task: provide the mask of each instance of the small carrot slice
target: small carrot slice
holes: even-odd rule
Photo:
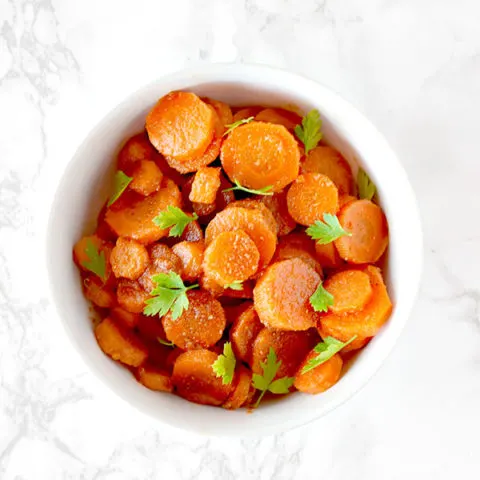
[[[227,137],[222,144],[220,159],[225,172],[232,181],[238,181],[242,186],[254,189],[260,189],[272,185],[272,192],[278,192],[298,177],[300,155],[298,146],[292,134],[283,126],[260,122],[252,122],[235,128]]]
[[[328,146],[318,146],[309,152],[301,167],[302,173],[319,173],[325,175],[330,178],[337,187],[339,192],[345,194],[349,194],[353,193],[354,183],[353,175],[350,166],[343,156],[336,150]]]
[[[189,195],[189,199],[191,202],[195,202],[207,204],[213,204],[216,199],[217,193],[220,187],[220,168],[214,167],[201,167],[195,174],[191,191]]]
[[[148,265],[149,261],[149,256],[145,246],[135,241],[123,237],[119,237],[114,248],[110,256],[110,262],[114,276],[117,277],[123,277],[132,280],[136,280],[144,272]]]
[[[139,383],[152,390],[157,391],[172,392],[173,388],[170,376],[164,369],[154,366],[147,362],[141,366],[136,370],[135,375]]]
[[[174,272],[181,275],[182,271],[182,261],[168,246],[161,244],[155,244],[150,247],[149,251],[151,262],[138,280],[143,289],[149,294],[155,287],[152,276],[162,273],[167,273]]]
[[[293,131],[295,127],[302,123],[302,119],[299,115],[294,112],[289,111],[281,108],[266,108],[258,113],[255,117],[255,121],[259,121],[264,122],[275,124],[282,125],[289,130]]]
[[[246,198],[248,199],[238,200],[228,204],[226,208],[237,207],[256,210],[260,211],[273,233],[278,233],[278,225],[271,211],[262,203],[260,199]]]
[[[149,298],[149,294],[143,290],[139,283],[135,281],[124,279],[120,279],[117,289],[117,300],[120,306],[131,313],[142,313],[145,306],[145,301]]]
[[[251,117],[255,117],[264,107],[258,106],[248,106],[250,107],[245,107],[241,108],[234,113],[233,118],[233,123],[237,122],[241,120],[244,120]]]
[[[145,131],[143,131],[133,136],[124,144],[119,153],[117,159],[117,163],[118,169],[128,174],[132,172],[136,165],[143,160],[152,161],[157,161],[159,154],[150,142]]]
[[[120,307],[113,307],[110,311],[110,316],[115,320],[119,322],[125,326],[132,329],[137,325],[140,319],[140,315],[132,313]]]
[[[247,363],[251,362],[253,343],[257,335],[264,327],[260,321],[253,305],[251,305],[234,320],[229,336],[232,346],[236,358]]]
[[[233,121],[233,116],[232,111],[229,105],[223,102],[214,99],[208,98],[203,98],[201,99],[214,108],[224,127],[232,123]]]
[[[351,233],[351,236],[344,236],[334,241],[335,245],[341,257],[348,262],[353,264],[372,263],[377,262],[386,250],[388,243],[388,226],[386,218],[381,208],[368,200],[358,200],[349,203],[342,208],[338,216],[340,223],[345,230]]]
[[[278,226],[278,235],[281,236],[286,235],[295,229],[297,223],[293,219],[288,211],[287,202],[287,190],[283,190],[271,196],[263,196],[261,200],[272,213]]]
[[[202,241],[204,240],[204,236],[202,228],[200,226],[199,222],[195,220],[188,223],[185,229],[180,238],[182,241],[195,242]]]
[[[173,252],[180,260],[182,264],[182,278],[186,281],[192,282],[198,280],[203,272],[202,267],[204,252],[204,242],[202,241],[194,242],[184,241],[176,244],[172,247]]]
[[[244,405],[247,401],[250,389],[250,385],[252,380],[252,373],[249,369],[242,365],[239,365],[236,370],[234,380],[234,389],[231,393],[227,399],[223,404],[222,407],[226,409],[233,410],[237,409]]]
[[[343,265],[344,261],[340,257],[334,243],[332,243],[321,245],[323,244],[315,243],[315,248],[316,256],[323,268],[337,268]]]
[[[254,305],[261,322],[268,327],[284,330],[306,330],[315,325],[316,316],[309,302],[310,297],[315,291],[320,281],[320,275],[309,265],[299,258],[293,258],[270,265],[257,282],[254,291]]]
[[[141,160],[135,167],[132,174],[132,180],[129,185],[130,189],[144,196],[147,196],[159,190],[160,188],[163,177],[163,173],[154,161],[146,160]]]
[[[103,283],[97,276],[93,275],[89,275],[83,281],[85,297],[89,300],[95,305],[102,308],[112,308],[115,304],[115,296],[114,292]]]
[[[211,347],[221,338],[226,325],[226,320],[224,311],[220,303],[216,300],[207,292],[199,290],[191,290],[187,292],[189,303],[188,308],[184,310],[180,317],[174,320],[170,311],[162,319],[163,326],[168,340],[172,341],[176,345],[185,350],[205,348]]]
[[[294,385],[296,389],[304,393],[315,394],[321,393],[332,387],[337,382],[340,377],[343,364],[342,357],[338,354],[333,355],[330,359],[306,373],[302,373],[302,369],[306,366],[309,360],[315,358],[319,354],[312,350],[307,356],[300,366],[295,377]]]
[[[293,219],[297,222],[303,225],[308,226],[312,224],[317,220],[323,220],[324,213],[336,214],[338,209],[338,191],[335,185],[327,176],[317,173],[306,173],[298,177],[289,188],[287,195],[287,200],[288,210]]]
[[[214,297],[218,297],[223,294],[224,290],[224,288],[220,285],[212,278],[204,273],[203,273],[201,277],[200,278],[200,285],[202,289],[207,291],[208,292]]]
[[[220,405],[225,402],[233,389],[233,384],[223,384],[221,378],[217,377],[212,368],[212,364],[217,360],[218,356],[216,353],[208,350],[193,350],[182,353],[176,360],[173,369],[172,382],[178,395],[191,402],[208,405]]]

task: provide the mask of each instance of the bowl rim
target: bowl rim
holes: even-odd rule
[[[319,82],[281,68],[258,64],[216,63],[191,67],[167,74],[145,84],[127,96],[105,115],[100,118],[80,142],[66,165],[55,186],[55,193],[51,202],[45,237],[46,264],[49,298],[55,309],[57,319],[70,343],[83,363],[99,382],[123,402],[129,405],[142,414],[154,419],[161,424],[165,424],[178,429],[187,430],[198,434],[218,436],[261,436],[284,432],[305,425],[326,415],[347,401],[364,387],[378,371],[392,351],[400,336],[409,318],[418,294],[423,269],[423,237],[420,216],[414,192],[403,167],[395,153],[379,130],[354,106],[334,91]],[[82,350],[68,324],[63,319],[63,314],[59,299],[59,295],[51,265],[55,262],[54,253],[50,247],[50,238],[54,235],[53,228],[57,211],[61,203],[59,191],[62,184],[74,168],[76,158],[85,145],[89,144],[100,126],[116,118],[119,112],[128,104],[148,91],[163,83],[179,82],[188,78],[193,79],[196,83],[233,80],[241,80],[243,75],[256,75],[261,82],[262,74],[277,76],[279,85],[290,82],[315,90],[325,97],[329,97],[342,109],[359,121],[370,130],[385,151],[389,151],[389,163],[393,164],[397,175],[402,176],[403,189],[407,195],[412,229],[408,232],[415,247],[413,254],[413,273],[411,280],[410,297],[403,302],[403,314],[405,318],[396,329],[395,334],[383,340],[383,348],[378,352],[374,366],[357,380],[354,387],[341,398],[331,402],[318,413],[313,412],[309,415],[294,415],[280,425],[260,425],[250,429],[230,431],[224,428],[199,428],[185,423],[179,424],[168,415],[160,416],[125,397],[99,370],[94,361]]]

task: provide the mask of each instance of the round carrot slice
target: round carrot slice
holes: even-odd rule
[[[140,162],[144,160],[151,161],[157,161],[159,155],[158,153],[150,142],[145,131],[142,132],[131,137],[122,147],[118,155],[117,161],[118,169],[126,173],[131,173],[139,161]]]
[[[149,298],[149,294],[143,290],[139,283],[135,281],[124,279],[120,279],[117,289],[117,300],[120,306],[131,313],[142,313],[145,306],[145,301]]]
[[[233,123],[233,116],[232,111],[229,105],[223,102],[209,98],[203,98],[201,99],[214,108],[224,127],[229,124]]]
[[[372,288],[369,275],[363,271],[355,270],[344,270],[333,275],[325,280],[323,286],[329,293],[333,295],[334,303],[329,309],[333,312],[337,314],[361,310],[371,298],[373,289]]]
[[[151,246],[149,250],[151,261],[147,268],[138,280],[143,289],[149,294],[155,287],[152,276],[162,273],[167,273],[174,272],[181,275],[182,271],[182,261],[168,246],[161,244],[156,244]]]
[[[217,193],[220,187],[220,168],[216,167],[201,167],[196,173],[192,185],[191,191],[189,195],[189,200],[192,202],[209,204],[213,204],[216,199]]]
[[[221,233],[215,237],[205,250],[203,264],[203,268],[207,275],[215,280],[219,285],[226,286],[237,281],[243,282],[257,272],[260,255],[254,241],[242,230],[236,230]]]
[[[227,208],[235,207],[239,207],[249,209],[257,210],[261,212],[265,220],[269,226],[272,231],[277,234],[278,232],[278,225],[271,211],[259,200],[249,198],[247,199],[239,200],[228,204]]]
[[[233,118],[233,123],[250,118],[250,117],[254,117],[265,107],[257,106],[248,106],[250,107],[245,107],[241,108],[234,113]]]
[[[183,310],[182,314],[178,319],[173,319],[170,311],[163,317],[162,321],[167,338],[180,348],[186,350],[190,350],[211,347],[221,338],[226,325],[226,318],[221,304],[216,300],[207,292],[199,290],[191,290],[187,292],[189,303],[188,308]]]
[[[259,121],[264,122],[275,124],[282,125],[289,130],[293,131],[295,127],[302,123],[302,118],[297,114],[293,112],[283,109],[279,108],[268,108],[259,112],[255,117],[255,121]]]
[[[182,264],[182,278],[187,281],[192,282],[199,279],[202,273],[202,265],[204,253],[204,241],[194,242],[183,241],[176,244],[172,247],[173,252],[180,260]]]
[[[281,236],[286,235],[295,229],[296,223],[288,212],[286,195],[287,197],[287,190],[283,190],[271,196],[263,196],[262,201],[265,205],[272,213],[277,224],[278,228],[278,235]]]
[[[229,134],[223,143],[221,150],[221,162],[226,173],[232,181],[238,181],[242,186],[254,189],[260,189],[272,185],[272,192],[278,192],[298,177],[300,155],[298,146],[292,134],[283,126],[260,122],[252,122],[236,128]]]
[[[308,226],[312,224],[317,220],[323,220],[324,213],[336,214],[338,207],[338,191],[335,185],[327,176],[316,173],[306,173],[298,177],[289,188],[287,195],[287,203],[289,212],[295,221],[303,225]]]
[[[386,218],[381,208],[368,200],[359,200],[349,203],[342,208],[338,216],[340,223],[345,230],[351,233],[351,236],[344,236],[336,240],[335,243],[340,256],[349,263],[359,264],[366,263],[374,263],[379,260],[387,248],[388,242],[388,226]]]
[[[261,322],[268,327],[284,330],[306,330],[315,325],[316,315],[309,302],[310,297],[315,291],[320,281],[320,275],[309,265],[299,258],[292,258],[270,265],[259,279],[254,289],[254,305]]]
[[[273,256],[276,246],[277,238],[274,232],[270,228],[261,212],[256,210],[237,207],[226,209],[218,213],[212,220],[207,227],[205,233],[205,239],[207,247],[220,233],[229,231],[242,230],[247,233],[254,242],[260,254],[259,271],[268,264]]]
[[[220,405],[225,402],[233,389],[233,384],[223,384],[221,378],[217,377],[212,368],[212,364],[217,360],[218,356],[217,354],[208,350],[193,350],[182,353],[176,360],[173,368],[172,381],[178,395],[191,402],[208,405]]]
[[[323,268],[337,268],[343,266],[344,262],[340,257],[334,243],[332,243],[321,245],[323,244],[315,243],[315,248],[316,256]]]
[[[345,194],[353,193],[354,183],[353,175],[349,164],[338,151],[328,146],[318,146],[309,152],[301,167],[302,173],[319,173],[325,175],[330,178],[337,187],[339,192]]]
[[[227,409],[234,410],[239,408],[245,404],[248,398],[249,393],[250,389],[250,385],[252,381],[252,373],[249,369],[242,365],[239,365],[236,370],[233,385],[234,383],[234,389],[222,406]]]
[[[338,354],[333,355],[330,359],[306,373],[302,373],[302,369],[306,366],[309,360],[316,358],[319,354],[312,350],[307,356],[300,366],[296,375],[294,385],[296,389],[304,393],[315,394],[321,393],[332,387],[337,382],[340,377],[343,364],[342,357]]]
[[[215,125],[215,115],[213,110],[194,93],[186,92],[171,92],[160,99],[148,114],[146,120],[146,129],[150,140],[154,147],[166,157],[174,157],[178,162],[187,161],[200,157],[205,153],[213,138]]]
[[[132,175],[132,180],[129,185],[130,189],[144,196],[147,196],[160,189],[163,177],[163,173],[154,161],[146,160],[141,160],[134,169]]]
[[[252,304],[235,319],[229,334],[230,339],[236,358],[247,363],[251,362],[253,343],[259,332],[264,328],[258,317],[258,316]]]
[[[114,248],[110,256],[110,263],[115,277],[122,277],[135,280],[144,272],[148,265],[149,261],[149,256],[145,246],[135,241],[123,237],[119,237]]]

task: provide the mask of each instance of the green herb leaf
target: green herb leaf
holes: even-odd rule
[[[257,389],[261,391],[261,393],[254,406],[255,409],[259,404],[266,392],[269,391],[275,394],[284,394],[288,393],[291,386],[293,385],[294,379],[293,377],[283,377],[274,381],[276,374],[282,363],[281,360],[277,362],[277,356],[273,348],[270,347],[266,362],[261,362],[261,366],[263,371],[263,375],[253,374],[252,378],[253,386]]]
[[[175,346],[174,342],[167,341],[162,339],[163,338],[157,337],[157,341],[161,344],[168,347],[175,347]]]
[[[198,219],[198,215],[194,212],[192,216],[186,215],[179,207],[169,205],[166,210],[162,212],[153,219],[153,222],[158,226],[163,229],[171,227],[169,234],[170,237],[177,237],[181,236],[186,227],[189,223]]]
[[[232,131],[236,128],[241,125],[247,124],[254,120],[254,117],[252,116],[245,119],[242,119],[238,121],[231,124],[225,125],[227,128],[223,135],[224,136],[228,135]]]
[[[217,377],[222,377],[222,384],[229,384],[233,381],[234,372],[236,364],[236,359],[230,342],[225,342],[223,350],[223,354],[219,355],[216,361],[212,364],[212,368]]]
[[[297,136],[304,145],[305,149],[305,156],[310,151],[317,146],[322,137],[321,129],[322,123],[319,111],[314,109],[307,113],[307,115],[303,117],[302,124],[295,127],[294,131]]]
[[[304,367],[301,372],[302,375],[322,364],[328,360],[342,349],[348,345],[358,337],[355,334],[351,339],[344,343],[332,337],[326,337],[323,342],[318,343],[314,348],[314,351],[319,354],[314,358],[310,359]]]
[[[235,281],[230,284],[225,285],[224,289],[229,289],[238,291],[242,291],[243,289],[243,282],[241,281]]]
[[[357,183],[359,198],[362,199],[372,200],[376,192],[376,187],[367,174],[363,169],[359,169],[357,177]]]
[[[329,306],[333,305],[334,301],[333,295],[328,292],[323,286],[322,282],[320,282],[316,290],[310,298],[310,303],[315,311],[327,312]]]
[[[106,265],[105,254],[103,250],[99,251],[94,243],[91,239],[87,239],[86,245],[85,252],[88,258],[87,261],[82,262],[82,265],[88,270],[92,272],[100,278],[104,283],[106,279]]]
[[[222,190],[224,191],[222,192],[233,191],[242,191],[256,195],[270,196],[274,193],[270,190],[272,190],[273,186],[267,186],[257,190],[244,187],[236,180],[234,180],[234,184],[237,186]]]
[[[176,319],[180,317],[184,310],[188,309],[189,303],[186,293],[189,290],[198,287],[198,284],[186,287],[178,274],[174,272],[162,273],[152,276],[152,281],[157,285],[150,294],[152,298],[146,300],[146,306],[143,311],[144,315],[152,316],[154,315],[165,316],[170,309],[172,313],[172,319]]]
[[[340,224],[336,215],[325,213],[323,216],[323,222],[317,220],[314,224],[307,228],[306,232],[312,239],[317,241],[317,243],[324,245],[329,243],[343,236],[351,236],[351,233],[347,232]]]
[[[115,175],[114,180],[114,191],[109,200],[107,204],[108,207],[112,205],[122,194],[128,186],[133,179],[133,178],[128,176],[122,171],[118,170]]]

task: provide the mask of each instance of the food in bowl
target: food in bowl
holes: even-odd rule
[[[376,201],[375,187],[364,171],[358,171],[357,186],[350,166],[340,153],[322,142],[320,114],[314,110],[303,116],[281,108],[253,106],[238,108],[188,92],[172,92],[160,99],[146,117],[146,130],[127,140],[118,154],[113,193],[99,216],[95,233],[79,239],[72,252],[81,273],[85,295],[97,309],[98,319],[94,325],[96,340],[104,353],[131,370],[140,383],[151,390],[171,392],[193,402],[233,409],[258,405],[266,394],[271,397],[297,391],[316,395],[332,387],[340,378],[345,357],[364,347],[386,322],[393,308],[379,266],[388,247],[388,221]]]

